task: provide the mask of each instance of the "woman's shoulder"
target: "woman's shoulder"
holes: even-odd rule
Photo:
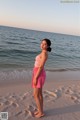
[[[48,58],[48,53],[46,52],[42,52],[42,58],[44,55],[44,57]]]

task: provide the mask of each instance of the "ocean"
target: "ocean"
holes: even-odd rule
[[[55,33],[47,32],[32,30],[17,28],[4,26],[0,26],[0,80],[4,80],[11,79],[15,80],[16,79],[29,79],[31,75],[33,67],[34,67],[35,56],[41,52],[40,45],[42,39],[47,38],[51,40],[52,45],[51,46],[52,50],[53,51],[49,52],[49,56],[47,61],[45,65],[45,68],[47,72],[55,72],[74,71],[80,71],[80,36],[78,36],[68,35]]]

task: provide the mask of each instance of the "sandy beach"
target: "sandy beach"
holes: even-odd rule
[[[33,113],[36,109],[36,107],[32,92],[33,92],[32,87],[31,89],[31,84],[24,81],[6,82],[1,82],[0,85],[0,112],[8,112],[9,120],[37,120],[35,119],[42,120],[80,120],[80,80],[57,80],[59,81],[54,80],[52,81],[46,81],[46,82],[43,89],[44,105],[44,110],[45,116],[41,118],[35,118],[33,115]]]

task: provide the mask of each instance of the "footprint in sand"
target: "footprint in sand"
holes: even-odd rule
[[[10,101],[7,100],[3,103],[6,105],[10,105]]]
[[[11,95],[10,94],[9,99],[16,101],[19,101],[20,100],[20,96],[16,95]]]
[[[45,90],[43,95],[45,99],[46,97],[46,101],[49,102],[54,101],[55,103],[55,100],[57,97],[56,93],[51,91],[46,90],[46,92]]]
[[[15,100],[13,101],[17,100],[11,95],[10,94],[9,99]]]
[[[22,100],[26,99],[27,95],[27,93],[24,93],[20,99]]]
[[[31,116],[31,111],[27,110],[29,109],[27,107],[26,109],[20,110],[14,115],[17,116],[25,116],[27,118]]]
[[[78,90],[79,89],[75,89],[76,87],[77,86],[72,86],[75,87],[72,91],[72,87],[69,87],[65,89],[65,94],[69,96],[73,102],[77,104],[80,103],[80,94]]]
[[[0,107],[2,105],[10,105],[10,101],[4,98],[2,98],[0,103]]]
[[[25,113],[26,113],[29,115],[26,117],[33,116],[35,115],[33,114],[36,109],[36,108],[30,105],[25,109]]]
[[[52,92],[47,90],[43,92],[46,93],[47,93],[48,97],[51,96],[56,98],[57,96],[55,92]]]
[[[22,110],[19,111],[14,115],[17,116],[21,114],[22,114]]]
[[[26,108],[26,111],[25,109],[23,113],[26,115],[30,114],[29,113],[29,112]]]
[[[30,111],[27,109],[23,111],[21,110],[16,113],[15,116],[20,116],[18,117],[23,116],[27,119],[32,116]]]
[[[23,113],[24,117],[25,115],[25,120],[29,119],[30,120],[32,118],[30,117],[34,117],[33,116],[32,112],[31,112],[27,110],[26,109]]]
[[[18,103],[11,101],[11,104],[9,104],[15,107],[19,107]]]
[[[2,111],[3,112],[7,111],[8,109],[8,107],[9,109],[12,104],[13,107],[17,107],[16,108],[20,106],[18,104],[11,101],[6,101],[5,103],[6,107],[5,105]]]
[[[80,98],[76,97],[77,96],[73,96],[71,97],[73,101],[77,104],[80,104]]]
[[[71,96],[71,98],[74,102],[78,104],[79,102],[80,104],[80,96],[77,95],[79,94],[74,94],[76,95]]]
[[[75,96],[71,96],[71,99],[75,101],[77,100],[77,97]]]
[[[36,108],[30,105],[28,107],[28,111],[34,111],[35,109]]]
[[[55,92],[57,96],[57,98],[61,97],[62,95],[62,90],[58,89],[56,90],[55,91]]]
[[[6,112],[9,107],[8,105],[6,108],[5,106],[1,112]]]
[[[71,94],[69,95],[73,94],[73,91],[69,88],[68,88],[65,90],[65,94]]]

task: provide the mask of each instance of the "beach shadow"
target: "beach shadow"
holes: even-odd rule
[[[78,105],[73,105],[65,107],[59,108],[50,109],[46,111],[45,112],[47,116],[59,115],[64,114],[78,112],[80,112],[80,104],[76,104]]]

